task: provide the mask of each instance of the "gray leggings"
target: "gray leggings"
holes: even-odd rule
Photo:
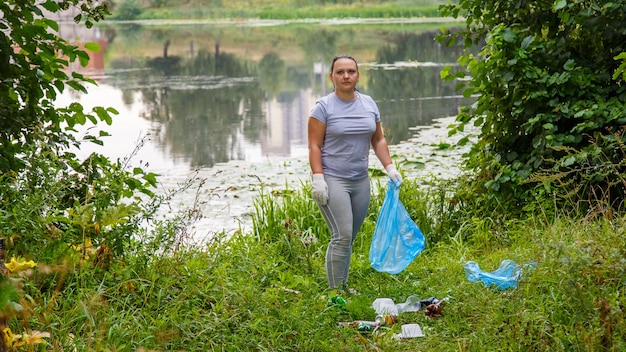
[[[327,183],[329,198],[326,206],[319,206],[323,216],[331,232],[331,239],[326,254],[326,275],[329,288],[337,288],[347,284],[353,242],[361,227],[367,214],[370,200],[370,182],[369,177],[357,180],[351,180],[325,175],[325,179]]]

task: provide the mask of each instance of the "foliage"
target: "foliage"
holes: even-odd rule
[[[36,256],[41,262],[64,257],[73,246],[80,246],[84,256],[90,250],[99,246],[103,258],[121,253],[141,221],[139,193],[153,196],[150,188],[156,185],[156,175],[144,172],[140,167],[129,169],[129,159],[113,162],[95,153],[85,160],[79,160],[74,152],[82,142],[102,143],[98,136],[86,135],[82,141],[76,139],[76,126],[102,121],[110,124],[116,110],[109,108],[95,107],[92,112],[85,112],[80,104],[72,103],[66,107],[55,107],[55,98],[67,88],[86,93],[86,84],[96,84],[93,80],[75,72],[68,73],[67,67],[78,60],[85,67],[90,57],[81,47],[90,50],[99,50],[95,43],[71,43],[59,37],[57,23],[41,15],[65,11],[73,6],[80,7],[75,20],[89,27],[107,14],[107,3],[85,2],[74,0],[61,2],[47,1],[36,4],[11,0],[0,5],[3,16],[0,25],[5,31],[0,32],[1,59],[0,74],[4,79],[0,82],[0,143],[2,147],[0,151],[0,232],[11,239],[7,244],[14,253],[27,256]]]
[[[458,115],[458,124],[451,132],[461,131],[470,123],[481,127],[481,136],[466,160],[466,166],[478,174],[472,191],[488,194],[492,204],[497,202],[511,212],[538,196],[568,200],[567,204],[588,211],[601,207],[615,210],[622,207],[624,192],[624,135],[621,130],[626,120],[626,87],[620,69],[619,54],[625,51],[626,33],[622,27],[625,1],[599,2],[585,0],[546,2],[526,2],[461,0],[441,7],[443,15],[466,17],[466,29],[458,36],[444,32],[438,39],[451,44],[460,39],[469,45],[485,41],[480,55],[464,55],[458,60],[471,74],[470,80],[460,86],[466,96],[474,94],[479,96],[475,105]],[[453,72],[450,68],[441,73],[444,78],[454,79],[465,76],[463,72]]]
[[[124,0],[117,5],[115,9],[116,18],[120,20],[134,20],[141,15],[142,11],[139,1],[135,0]]]
[[[0,21],[0,111],[0,172],[21,171],[26,167],[26,159],[29,154],[56,154],[61,148],[70,146],[74,141],[71,135],[64,131],[89,120],[95,123],[99,119],[103,121],[110,121],[110,114],[116,111],[96,107],[93,114],[85,113],[79,105],[72,105],[64,109],[57,109],[52,105],[57,94],[68,87],[85,92],[84,83],[95,83],[90,79],[73,71],[69,76],[66,69],[70,63],[78,61],[84,66],[89,62],[89,55],[77,46],[59,38],[54,32],[59,30],[56,22],[43,16],[45,10],[53,13],[66,10],[71,6],[76,6],[83,1],[73,0],[58,2],[50,0],[38,3],[10,0],[0,3],[0,12],[4,13]],[[103,18],[107,11],[106,2],[101,5],[87,3],[83,4],[84,10],[74,19],[78,22],[82,21],[88,26]],[[97,44],[89,43],[84,46],[91,50],[98,50]]]

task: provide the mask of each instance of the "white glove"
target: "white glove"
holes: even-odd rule
[[[328,187],[323,174],[312,174],[312,196],[315,201],[320,205],[325,206],[328,201]]]
[[[399,186],[401,185],[403,180],[401,175],[393,164],[389,164],[386,168],[387,173],[391,181],[392,181],[397,185],[395,186]]]

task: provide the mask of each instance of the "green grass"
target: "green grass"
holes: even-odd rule
[[[154,251],[153,243],[137,244],[133,253],[114,263],[108,272],[95,268],[90,262],[67,264],[50,270],[40,270],[24,281],[24,312],[9,319],[14,333],[30,329],[52,332],[47,350],[112,351],[138,350],[159,351],[491,351],[617,351],[626,349],[626,322],[624,318],[626,273],[624,218],[587,222],[567,215],[551,220],[542,216],[503,221],[489,215],[452,218],[463,209],[440,211],[437,202],[451,203],[443,194],[451,185],[406,180],[400,197],[427,237],[428,247],[398,276],[372,271],[368,262],[369,245],[384,193],[376,192],[361,234],[355,243],[349,283],[359,294],[345,296],[347,303],[343,308],[326,306],[331,293],[325,286],[324,255],[329,233],[309,194],[309,184],[302,184],[302,189],[261,193],[255,204],[255,233],[220,237],[202,247]],[[338,321],[373,320],[376,314],[371,305],[376,298],[389,297],[399,304],[409,296],[447,298],[441,318],[427,318],[423,311],[400,314],[398,323],[371,334],[336,325]],[[517,289],[501,291],[466,280],[463,265],[469,260],[477,261],[484,271],[494,271],[505,258],[521,264],[536,261],[537,267],[522,278]],[[426,337],[400,340],[393,338],[403,324],[419,323]]]

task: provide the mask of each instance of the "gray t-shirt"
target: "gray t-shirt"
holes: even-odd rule
[[[380,122],[380,113],[377,105],[371,97],[357,92],[355,99],[348,101],[341,100],[334,92],[319,99],[311,111],[310,116],[320,121],[326,125],[325,137],[322,149],[322,165],[324,174],[332,176],[354,180],[368,177],[369,151],[372,136],[376,129],[376,122]]]

